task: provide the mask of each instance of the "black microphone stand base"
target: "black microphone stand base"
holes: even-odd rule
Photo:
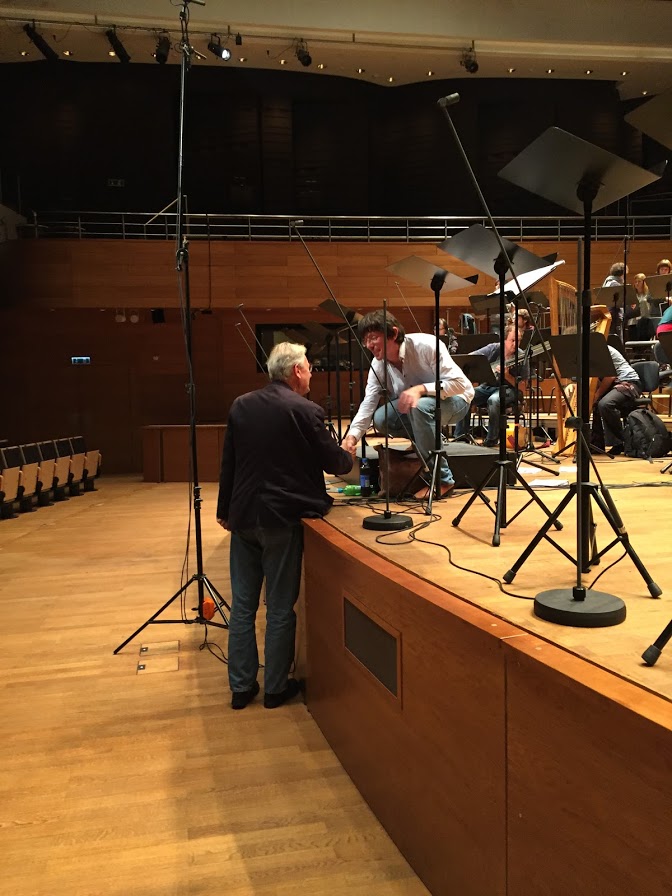
[[[230,612],[231,608],[207,577],[205,573],[196,573],[145,622],[118,646],[112,653],[116,655],[142,631],[151,624],[203,624],[225,629],[229,628],[228,620],[224,612],[224,607]],[[199,615],[192,619],[156,619],[165,610],[184,592],[195,582],[199,585],[199,592],[202,586],[207,590],[224,622],[218,624]]]
[[[577,587],[564,589],[553,589],[539,593],[534,599],[534,614],[540,618],[560,625],[591,628],[614,626],[624,621],[626,617],[626,606],[622,599],[610,594]]]
[[[394,514],[387,510],[382,514],[374,514],[364,518],[362,524],[363,528],[378,531],[401,531],[412,527],[413,522],[411,517],[403,514]]]

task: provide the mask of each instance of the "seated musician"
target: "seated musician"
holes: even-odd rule
[[[386,316],[379,310],[363,315],[358,324],[359,335],[364,345],[373,355],[364,398],[341,445],[354,455],[357,442],[366,432],[372,420],[377,430],[384,434],[386,430],[391,437],[412,437],[421,456],[433,466],[430,454],[436,443],[435,422],[436,400],[435,392],[436,350],[435,336],[417,333],[406,335],[403,327],[391,313]],[[439,345],[441,423],[445,425],[452,424],[468,413],[473,393],[473,385],[449,354],[441,341]],[[440,462],[440,490],[442,498],[448,496],[454,487],[454,478],[446,458],[442,456]],[[377,407],[386,386],[389,406]],[[417,497],[427,497],[427,488],[417,493]]]
[[[633,284],[637,297],[638,304],[634,306],[638,311],[638,316],[633,318],[629,321],[630,339],[649,340],[653,338],[655,328],[650,318],[658,314],[658,304],[651,298],[644,273],[637,273],[633,279]]]
[[[511,364],[515,357],[517,335],[515,324],[510,322],[506,324],[504,345],[505,361],[503,372],[505,383],[505,408],[512,406],[517,399],[522,400],[529,376],[529,365],[525,363]],[[495,447],[499,441],[499,426],[500,406],[499,385],[481,384],[475,390],[473,402],[477,407],[488,407],[488,423],[487,436],[483,443],[487,447]],[[484,355],[491,364],[499,380],[502,375],[502,366],[500,362],[500,342],[493,342],[470,353]],[[455,430],[455,437],[466,435],[469,430],[469,415],[457,423]]]
[[[602,378],[595,393],[591,442],[595,446],[602,449],[609,448],[611,454],[620,454],[623,450],[623,420],[636,406],[636,399],[641,396],[641,383],[635,370],[618,351],[611,346],[607,346],[616,371],[616,375]]]
[[[669,275],[672,271],[672,265],[669,259],[665,258],[659,261],[656,272],[659,275]]]

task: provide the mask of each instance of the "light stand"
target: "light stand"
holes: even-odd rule
[[[591,312],[590,268],[593,211],[657,179],[657,177],[558,128],[550,128],[500,172],[500,176],[533,192],[583,215],[585,244],[581,301],[582,311],[578,318],[577,339],[580,347],[578,377],[580,415],[566,423],[577,432],[577,479],[552,515],[515,564],[502,578],[510,584],[519,568],[572,499],[576,497],[577,547],[575,561],[561,547],[554,545],[576,565],[576,581],[573,589],[555,589],[539,593],[535,598],[534,613],[541,618],[560,624],[584,627],[610,626],[622,622],[626,615],[625,603],[616,596],[586,589],[581,578],[593,560],[594,531],[590,499],[595,501],[614,531],[616,538],[603,553],[619,541],[644,579],[653,598],[661,595],[661,590],[653,581],[630,545],[627,531],[603,482],[598,486],[590,482],[589,450],[586,436],[590,414],[589,391],[583,375],[589,371],[590,355],[589,339]],[[562,160],[560,171],[556,160]]]
[[[176,270],[183,275],[183,293],[182,314],[188,367],[189,427],[191,461],[193,485],[193,499],[197,572],[143,624],[114,650],[115,655],[150,624],[208,624],[221,628],[228,628],[228,621],[223,608],[230,612],[230,607],[204,573],[201,522],[201,492],[198,475],[195,391],[192,358],[192,329],[189,281],[189,261],[188,242],[184,235],[183,171],[184,167],[183,152],[185,109],[186,76],[194,50],[190,45],[188,31],[188,0],[183,0],[180,16],[182,32],[182,39],[180,47],[182,52],[181,65],[177,190]],[[158,619],[157,617],[190,587],[193,583],[197,583],[198,597],[197,616],[192,619]],[[215,623],[205,618],[202,612],[206,589],[224,623]]]

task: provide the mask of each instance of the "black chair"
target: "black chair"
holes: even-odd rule
[[[642,396],[636,400],[636,407],[649,407],[652,403],[651,393],[657,390],[660,382],[659,373],[659,366],[657,361],[638,361],[631,364],[639,377],[642,389]]]

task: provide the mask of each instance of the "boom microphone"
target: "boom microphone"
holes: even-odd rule
[[[437,105],[442,108],[456,104],[460,101],[460,97],[459,93],[453,93],[441,98],[437,101]]]
[[[299,226],[304,224],[304,220],[302,219],[293,219],[289,221],[290,226]]]

